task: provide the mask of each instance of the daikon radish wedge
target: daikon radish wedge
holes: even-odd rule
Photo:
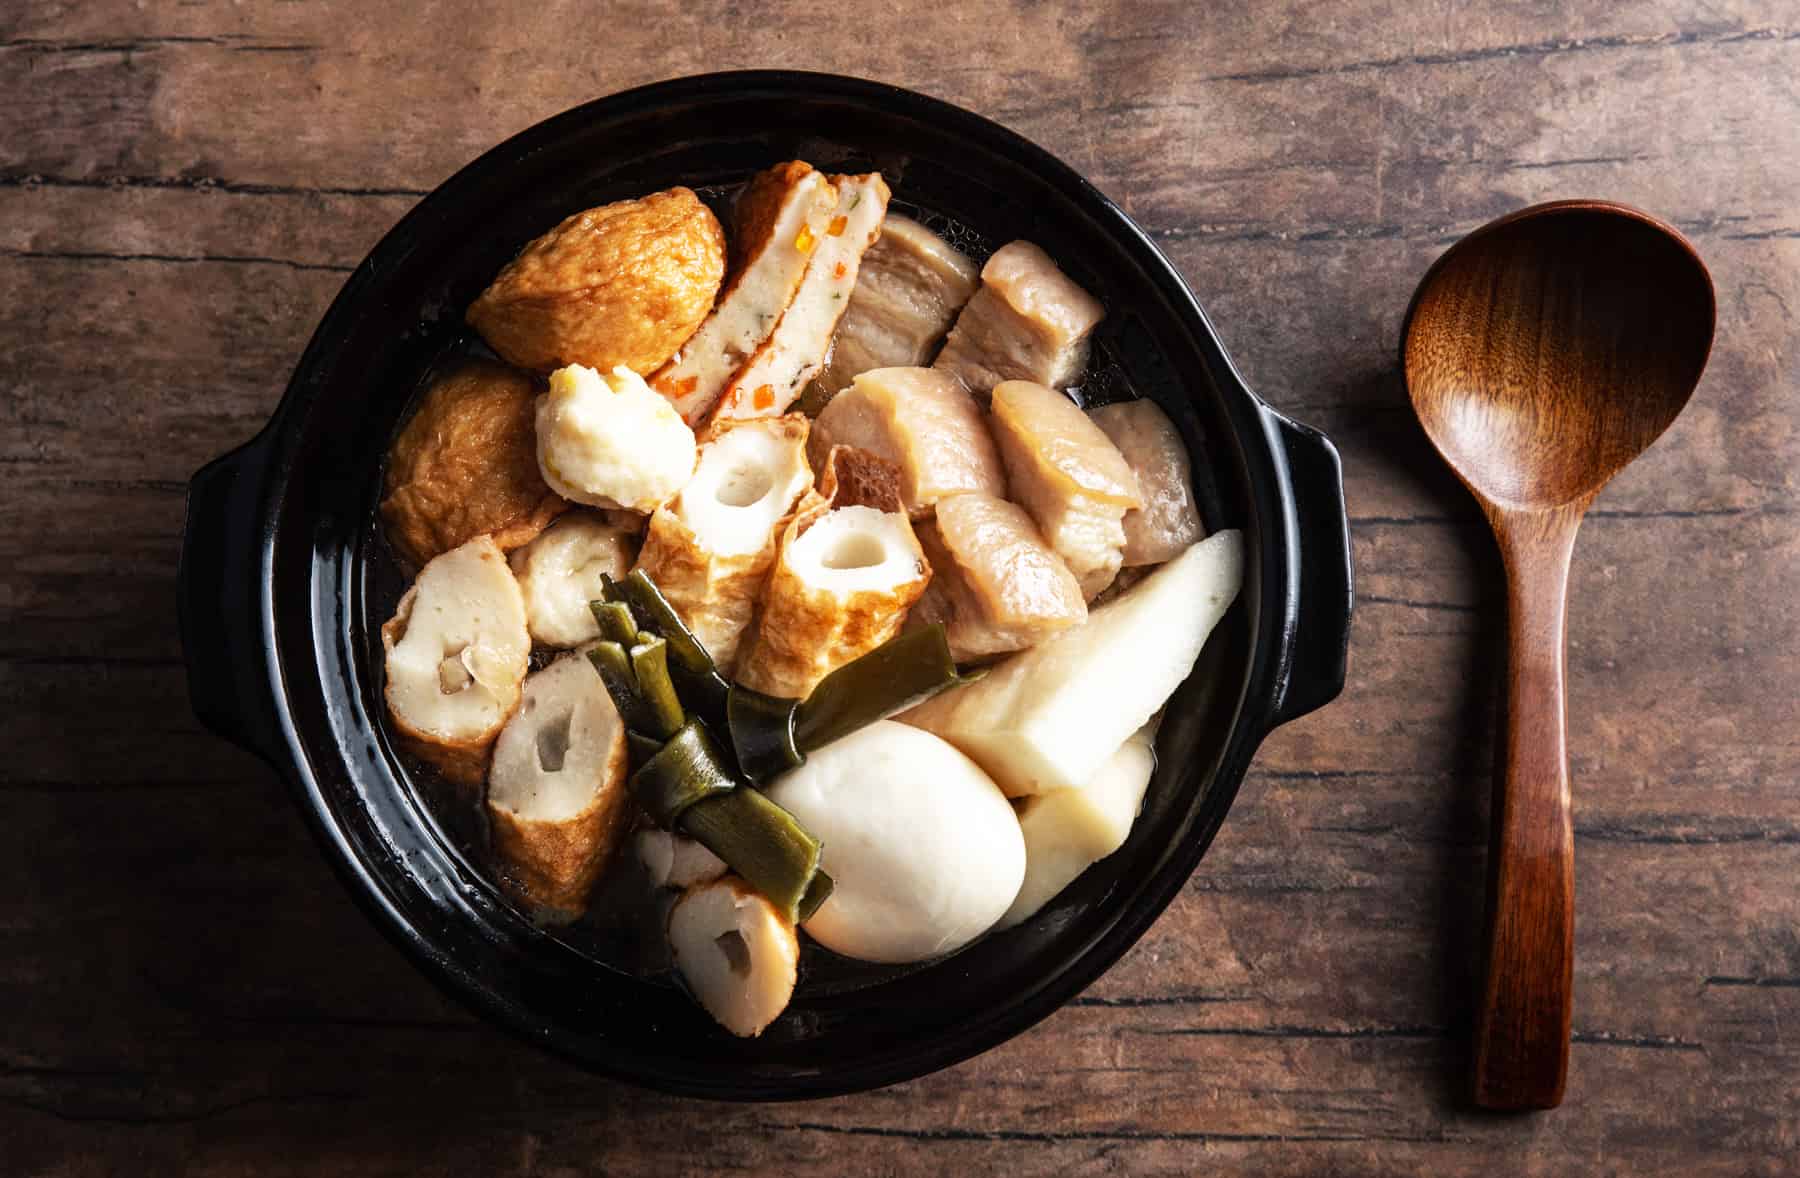
[[[935,733],[978,762],[1010,797],[1024,796],[1087,784],[1119,746],[1160,708],[1191,671],[1205,640],[1241,589],[1244,559],[1242,533],[1227,529],[1190,548],[1108,604],[1091,610],[1087,621],[1001,663],[981,679],[941,694],[901,715],[900,720]]]
[[[1026,847],[1026,873],[1018,895],[995,927],[1007,929],[1032,917],[1091,865],[1121,848],[1139,812],[1155,763],[1152,731],[1148,726],[1127,739],[1086,785],[1031,796],[1022,803],[1017,815]]]
[[[752,619],[775,557],[778,536],[800,499],[813,485],[806,456],[809,422],[796,415],[726,423],[714,439],[702,445],[696,471],[673,502],[654,512],[637,566],[650,576],[724,673],[730,674],[744,630]]]

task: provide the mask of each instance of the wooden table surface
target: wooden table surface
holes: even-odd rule
[[[1193,3],[876,5],[855,20],[826,4],[496,4],[126,3],[9,3],[0,19],[0,713],[0,1170],[8,1174],[671,1174],[1107,1173],[1778,1174],[1800,1169],[1800,539],[1794,307],[1800,299],[1800,15],[1789,0],[1639,3]],[[796,1106],[730,1107],[666,1098],[590,1078],[479,1023],[414,972],[347,901],[270,771],[199,729],[188,708],[172,598],[185,483],[193,469],[256,431],[345,273],[417,198],[489,145],[578,101],[656,78],[749,65],[824,68],[895,81],[989,114],[1060,154],[1138,217],[1188,275],[1253,384],[1279,408],[1329,431],[1343,449],[1360,590],[1348,688],[1340,702],[1270,738],[1211,854],[1152,932],[1086,995],[1017,1040],[960,1067],[881,1092]],[[1457,235],[1521,203],[1581,193],[1641,203],[1689,232],[1719,284],[1719,341],[1696,400],[1666,438],[1600,497],[1575,557],[1569,668],[1579,894],[1577,992],[1569,1100],[1551,1115],[1489,1117],[1462,1105],[1501,620],[1497,560],[1475,509],[1426,448],[1394,372],[1399,317],[1421,271]]]

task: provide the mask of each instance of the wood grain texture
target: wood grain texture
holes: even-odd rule
[[[0,1170],[48,1175],[893,1173],[1783,1174],[1800,1150],[1800,640],[1795,301],[1800,299],[1800,32],[1790,3],[1305,3],[893,6],[849,26],[825,4],[325,5],[276,0],[143,6],[106,2],[9,5],[0,20],[0,733],[8,748],[0,829]],[[585,1077],[475,1022],[420,979],[345,900],[271,773],[197,729],[185,702],[172,596],[183,487],[192,469],[256,431],[344,274],[412,202],[481,149],[579,100],[662,76],[747,65],[838,69],[921,88],[998,118],[1061,155],[1134,212],[1188,275],[1251,380],[1275,405],[1330,432],[1343,449],[1361,593],[1345,698],[1272,736],[1201,871],[1141,944],[1085,996],[1020,1039],[958,1068],[880,1093],[790,1107],[726,1108],[653,1096]],[[1412,422],[1394,364],[1400,319],[1418,275],[1456,236],[1517,204],[1601,194],[1655,210],[1694,237],[1720,287],[1720,339],[1693,406],[1594,503],[1571,572],[1568,723],[1580,892],[1569,1100],[1545,1117],[1493,1118],[1460,1105],[1479,936],[1493,720],[1504,630],[1499,561],[1479,512]]]

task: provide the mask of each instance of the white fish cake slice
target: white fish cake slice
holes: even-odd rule
[[[737,418],[776,416],[785,413],[823,367],[829,355],[834,335],[856,285],[863,255],[879,237],[889,198],[889,188],[878,173],[833,177],[837,192],[836,210],[817,245],[799,289],[770,338],[731,381],[713,412],[714,423]]]
[[[483,779],[494,740],[519,701],[531,649],[523,596],[502,552],[491,537],[481,536],[430,560],[398,604],[395,616],[382,626],[386,680],[384,697],[401,742],[459,785],[478,786]]]
[[[789,1004],[797,978],[798,944],[794,930],[765,899],[734,875],[689,888],[669,913],[668,936],[675,963],[690,992],[720,1025],[741,1038],[758,1036]]]
[[[651,384],[673,402],[685,421],[694,426],[707,416],[732,377],[771,335],[799,288],[815,249],[828,227],[838,193],[829,179],[802,161],[792,161],[758,173],[740,197],[733,217],[733,273],[717,305],[677,355],[651,378]]]
[[[510,554],[509,563],[523,594],[531,637],[539,645],[561,649],[572,648],[599,637],[599,629],[588,604],[603,597],[604,577],[622,578],[630,568],[636,543],[634,536],[596,512],[567,513],[530,543]]]
[[[542,920],[560,924],[577,919],[587,908],[589,894],[629,827],[631,813],[627,784],[627,756],[624,725],[600,677],[581,652],[569,652],[525,679],[522,702],[496,740],[487,800],[494,850],[504,866],[502,877],[509,890]]]

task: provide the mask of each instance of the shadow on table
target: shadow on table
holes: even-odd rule
[[[1433,517],[1444,519],[1445,544],[1453,544],[1470,573],[1468,661],[1460,677],[1463,692],[1451,710],[1456,717],[1455,732],[1444,736],[1454,744],[1440,826],[1432,833],[1438,851],[1435,925],[1439,933],[1436,962],[1442,982],[1436,1022],[1448,1028],[1452,1047],[1444,1056],[1443,1094],[1447,1103],[1469,1108],[1470,1044],[1483,968],[1488,827],[1497,746],[1498,710],[1504,703],[1506,608],[1503,566],[1487,525],[1473,499],[1436,452],[1413,413],[1401,373],[1396,365],[1354,383],[1348,402],[1367,414],[1364,428],[1350,428],[1348,446],[1374,477],[1404,485],[1408,499],[1433,504]]]

